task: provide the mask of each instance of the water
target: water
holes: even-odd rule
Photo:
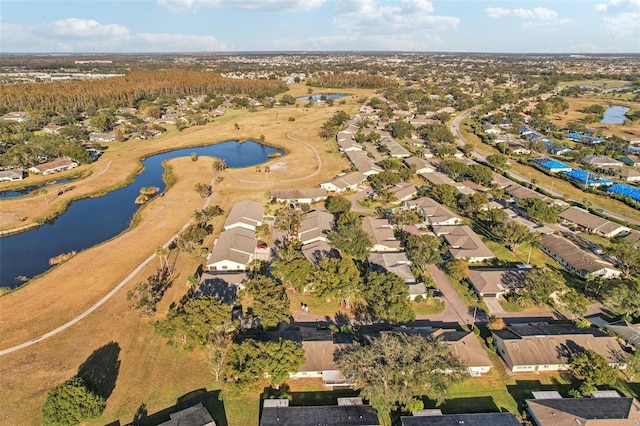
[[[17,277],[31,278],[50,269],[49,259],[63,253],[74,251],[78,252],[114,237],[126,230],[139,206],[134,202],[142,187],[157,186],[162,193],[165,187],[162,177],[163,171],[162,162],[173,158],[189,156],[193,151],[200,156],[213,156],[223,159],[229,167],[244,167],[262,163],[268,160],[269,154],[283,151],[251,141],[239,143],[236,140],[203,147],[181,149],[152,156],[143,161],[144,169],[131,184],[96,198],[88,198],[72,202],[65,212],[53,221],[33,230],[6,237],[0,239],[0,286],[16,288],[23,283]]]
[[[334,100],[349,96],[348,94],[340,93],[329,93],[325,94],[318,94],[310,96],[300,97],[296,98],[297,100],[302,101],[312,101],[316,102],[321,100],[322,99],[330,99]]]
[[[600,122],[606,124],[623,124],[623,122],[627,120],[624,113],[629,112],[630,108],[622,106],[611,106],[606,110],[602,119]]]
[[[69,178],[66,178],[38,185],[30,186],[15,190],[10,190],[0,191],[0,199],[12,198],[27,195],[34,191],[51,185],[60,184],[71,182],[79,178],[77,177],[73,177]]]

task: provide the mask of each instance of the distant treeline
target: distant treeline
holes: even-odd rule
[[[363,88],[368,89],[383,88],[398,85],[395,81],[385,77],[380,76],[366,75],[347,73],[339,73],[335,74],[326,74],[311,78],[307,80],[307,85],[314,87],[350,88]]]
[[[1,86],[0,106],[11,111],[22,110],[83,111],[91,107],[100,108],[119,106],[135,106],[137,102],[144,99],[154,100],[161,96],[195,96],[207,94],[243,94],[253,97],[272,96],[287,90],[286,83],[278,80],[254,80],[225,78],[216,73],[185,70],[163,70],[159,71],[133,70],[125,76],[108,78],[99,80],[43,83],[5,84]]]

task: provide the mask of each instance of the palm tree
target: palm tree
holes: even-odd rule
[[[270,166],[264,166],[265,178],[266,181],[267,179],[268,174],[270,171]]]
[[[171,276],[171,273],[168,261],[168,256],[170,251],[169,248],[160,246],[156,250],[156,255],[159,257],[160,261],[160,267],[161,269],[165,269],[170,272],[169,273]]]

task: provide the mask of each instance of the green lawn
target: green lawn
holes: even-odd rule
[[[336,313],[340,310],[338,301],[332,300],[330,303],[325,300],[321,300],[309,294],[300,294],[296,292],[286,291],[291,303],[291,311],[294,312],[300,311],[301,303],[308,305],[308,313],[311,315],[319,315],[326,316],[332,319]]]
[[[418,303],[414,302],[411,302],[411,306],[417,316],[434,315],[443,312],[446,306],[445,302],[441,299],[436,298],[432,298],[427,300],[424,300]]]

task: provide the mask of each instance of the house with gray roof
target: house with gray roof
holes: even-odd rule
[[[78,167],[79,164],[75,161],[68,157],[62,157],[55,160],[34,166],[29,168],[28,170],[30,173],[46,175],[68,170]]]
[[[360,172],[366,176],[377,174],[383,171],[383,170],[380,166],[376,165],[374,159],[370,157],[366,151],[350,151],[345,153],[349,160],[354,167]]]
[[[501,426],[521,426],[522,424],[514,415],[508,412],[484,413],[442,414],[441,410],[437,409],[433,410],[423,410],[414,414],[413,416],[400,416],[401,426]]]
[[[405,209],[413,209],[418,211],[425,219],[425,223],[430,226],[437,225],[455,225],[462,224],[462,218],[454,214],[446,207],[429,197],[423,197],[413,200],[405,201],[404,206]]]
[[[341,175],[327,182],[321,184],[320,187],[330,192],[334,192],[339,193],[349,190],[356,190],[358,186],[362,184],[366,178],[364,174],[359,171]]]
[[[243,227],[239,226],[222,231],[214,244],[212,251],[208,254],[206,262],[206,267],[208,271],[217,271],[221,272],[234,271],[245,271],[250,263],[255,259],[257,244],[257,239],[254,231]]]
[[[412,198],[417,194],[419,189],[418,186],[404,182],[402,182],[395,185],[388,189],[389,192],[395,196],[396,200],[401,202],[408,200]]]
[[[630,154],[619,158],[619,161],[623,162],[623,163],[632,167],[640,167],[640,156],[638,155]]]
[[[630,228],[610,221],[588,212],[588,211],[578,207],[570,207],[559,214],[559,217],[563,219],[563,224],[571,224],[576,225],[589,232],[608,238],[625,235],[630,232]]]
[[[19,181],[24,179],[25,174],[24,170],[20,169],[16,169],[12,170],[1,170],[0,173],[0,182],[11,181]]]
[[[565,371],[569,369],[570,359],[574,354],[590,349],[604,357],[610,365],[623,369],[626,368],[626,356],[616,339],[594,328],[579,328],[572,324],[545,324],[533,325],[512,325],[503,330],[492,331],[497,352],[512,373],[540,371]]]
[[[224,224],[224,229],[227,230],[237,227],[241,227],[253,231],[263,223],[263,219],[265,212],[264,206],[260,203],[250,200],[244,200],[234,204]]]
[[[376,426],[380,425],[376,412],[370,405],[363,405],[361,398],[338,398],[338,405],[324,406],[290,406],[288,399],[264,399],[260,426],[280,426],[284,425],[307,426]]]
[[[465,225],[447,226],[435,225],[431,227],[436,236],[443,236],[448,246],[448,252],[451,257],[457,259],[465,259],[471,263],[482,262],[496,257],[474,231],[469,226]]]
[[[369,266],[373,271],[393,273],[403,279],[408,284],[414,284],[416,280],[410,268],[411,263],[405,252],[396,252],[394,253],[370,253],[368,257]]]
[[[411,153],[406,149],[395,141],[391,136],[383,136],[380,140],[380,145],[384,146],[389,152],[389,156],[395,158],[407,158],[411,156]]]
[[[514,268],[510,269],[470,269],[467,280],[474,288],[477,294],[485,298],[498,298],[510,292],[523,287],[525,278],[530,269],[520,268]]]
[[[614,159],[607,156],[587,156],[581,161],[584,163],[592,166],[597,169],[606,170],[612,168],[617,168],[622,167],[624,163],[620,161]]]
[[[609,331],[614,333],[623,340],[626,344],[635,348],[635,350],[640,350],[640,324],[632,324],[625,320],[621,320],[616,322],[604,324],[603,327]]]
[[[431,162],[419,157],[413,156],[404,159],[405,165],[410,168],[415,167],[416,174],[427,173],[432,173],[437,169],[431,163]]]
[[[328,212],[320,210],[313,210],[306,213],[298,231],[298,239],[303,245],[318,241],[323,241],[328,242],[327,235],[333,228],[334,216]]]
[[[590,398],[564,398],[530,399],[525,400],[527,409],[535,426],[637,426],[640,422],[640,403],[636,399],[628,397],[595,397]]]
[[[370,251],[375,252],[397,252],[402,251],[401,242],[395,237],[393,227],[387,219],[383,219],[370,217],[364,217],[362,223],[363,230],[369,235],[370,239],[373,244]]]
[[[300,203],[309,204],[324,200],[327,198],[327,190],[320,188],[310,188],[306,189],[297,189],[275,190],[270,190],[270,198],[280,203]]]
[[[174,413],[169,414],[170,420],[158,424],[158,426],[217,426],[213,418],[207,409],[203,406],[202,402],[197,403],[197,404]]]
[[[606,279],[618,278],[622,273],[610,263],[603,260],[592,253],[583,250],[579,247],[565,238],[552,234],[542,236],[540,247],[542,251],[557,261],[572,273],[584,279],[591,277],[600,277]]]
[[[340,257],[338,251],[331,246],[328,242],[321,240],[317,240],[310,243],[304,244],[301,248],[302,253],[308,261],[315,265],[317,265],[323,258],[328,257],[336,258]]]

